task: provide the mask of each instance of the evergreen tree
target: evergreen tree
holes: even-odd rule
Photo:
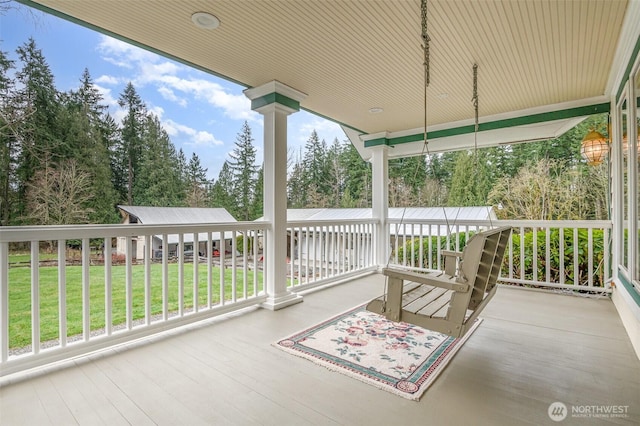
[[[329,149],[327,157],[327,163],[328,167],[327,172],[327,179],[329,188],[328,192],[329,196],[329,207],[336,208],[340,206],[345,184],[344,180],[345,172],[341,167],[340,156],[342,151],[342,147],[337,138],[336,138]]]
[[[390,190],[390,204],[393,206],[401,206],[422,205],[422,200],[420,200],[421,190],[425,184],[427,172],[426,162],[424,156],[415,156],[411,157],[400,158],[389,161],[389,177],[392,183]]]
[[[230,156],[229,166],[233,176],[232,192],[235,197],[235,203],[232,213],[238,220],[251,220],[251,209],[253,205],[255,195],[257,174],[258,168],[255,163],[256,151],[251,133],[251,129],[245,120],[241,132],[237,135],[234,149]]]
[[[91,131],[98,133],[103,121],[103,117],[109,107],[101,102],[104,100],[102,95],[94,84],[89,71],[86,67],[82,74],[80,81],[81,84],[77,92],[72,92],[72,98],[80,107],[83,114],[84,114],[91,125]]]
[[[16,195],[13,187],[16,180],[17,140],[16,129],[18,118],[18,112],[15,107],[13,100],[15,93],[15,83],[10,74],[14,67],[14,62],[9,59],[4,51],[0,51],[0,226],[10,225],[12,217],[12,205],[16,205]]]
[[[15,129],[18,144],[16,148],[19,154],[16,172],[17,181],[16,185],[18,194],[17,205],[17,215],[26,217],[26,191],[37,170],[53,167],[60,159],[61,146],[59,120],[59,106],[58,95],[54,85],[54,78],[41,50],[37,48],[35,42],[32,38],[16,51],[23,67],[16,72],[16,79],[18,83],[16,95],[13,99],[15,107],[21,116]]]
[[[483,149],[486,154],[487,162],[490,166],[489,171],[491,175],[491,180],[494,181],[504,176],[511,176],[512,171],[509,169],[512,167],[513,159],[513,153],[510,146],[500,146],[496,147],[492,147]]]
[[[305,187],[311,190],[313,184],[314,199],[321,199],[326,200],[330,190],[327,153],[327,148],[325,140],[320,140],[315,130],[313,130],[305,145],[305,151],[303,159],[303,164],[304,168],[303,179]],[[305,201],[309,198],[309,194],[304,194]]]
[[[344,145],[340,159],[341,167],[344,172],[344,190],[343,201],[340,207],[358,207],[363,208],[371,206],[371,193],[372,171],[370,163],[363,160],[357,150],[350,142]],[[344,199],[348,202],[346,205]]]
[[[289,176],[287,183],[288,205],[291,208],[301,208],[305,207],[306,188],[304,181],[304,168],[301,162],[299,161],[293,165],[293,169]]]
[[[174,146],[171,142],[167,132],[163,129],[158,117],[150,113],[146,117],[141,144],[144,148],[139,163],[133,190],[133,199],[137,205],[168,207],[184,205],[184,199],[183,182],[181,178]]]
[[[210,202],[210,207],[217,207],[226,208],[232,215],[234,214],[235,202],[233,192],[233,180],[234,178],[233,173],[227,161],[225,161],[222,167],[217,180],[213,184],[211,187]]]
[[[473,152],[464,151],[459,154],[455,169],[453,174],[448,202],[448,206],[481,206],[486,205],[488,194],[491,188],[491,181],[488,171],[486,151],[478,150]]]
[[[186,179],[186,186],[187,190],[186,195],[186,204],[190,207],[205,207],[207,204],[207,180],[206,175],[207,169],[204,169],[201,165],[199,157],[193,152],[192,156],[187,166]]]
[[[255,220],[263,215],[264,201],[264,166],[261,166],[258,171],[255,188],[255,195],[254,197],[251,218]]]
[[[126,174],[122,176],[116,176],[116,182],[125,185],[117,188],[121,195],[121,199],[125,199],[128,205],[134,205],[133,192],[135,175],[142,155],[142,134],[146,117],[146,107],[144,103],[137,93],[132,83],[130,81],[123,92],[119,97],[118,104],[126,110],[126,115],[122,122],[120,144],[115,150],[118,155],[116,162],[121,164],[115,168],[116,172],[122,171]]]
[[[123,161],[123,154],[119,150],[122,146],[120,137],[121,133],[119,125],[113,117],[107,113],[102,119],[100,131],[103,143],[109,155],[109,160],[111,172],[112,185],[118,195],[118,202],[124,202],[126,199],[126,162]]]
[[[187,165],[188,165],[187,161],[186,156],[182,148],[180,148],[177,153],[176,160],[176,168],[177,174],[180,180],[184,183],[187,181]]]
[[[124,164],[119,160],[122,156],[116,151],[120,146],[120,130],[118,124],[111,115],[107,113],[103,117],[100,123],[100,133],[102,142],[109,158],[111,184],[111,188],[115,191],[115,204],[125,200],[121,197],[123,192],[121,189],[126,187],[126,183],[120,179],[126,175],[124,168]],[[105,219],[105,223],[116,223],[120,221],[120,216],[114,206],[112,210],[113,214],[110,219]]]
[[[83,73],[78,91],[72,91],[66,98],[64,113],[66,123],[64,127],[65,143],[69,151],[65,158],[74,160],[77,165],[79,171],[89,175],[90,189],[93,194],[100,194],[100,197],[92,197],[85,207],[89,213],[87,217],[91,223],[111,223],[117,220],[115,205],[119,198],[113,186],[111,172],[109,150],[102,133],[106,126],[103,119],[107,106],[102,103],[103,97],[93,84],[89,72],[86,68]]]

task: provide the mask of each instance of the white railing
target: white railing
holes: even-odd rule
[[[232,224],[158,225],[99,225],[12,227],[0,227],[0,376],[90,352],[225,313],[262,303],[266,300],[264,275],[264,248],[269,222],[242,222]],[[374,220],[325,222],[290,222],[288,226],[288,286],[294,292],[348,278],[374,269],[372,240]],[[16,247],[22,247],[23,255],[16,255]]]
[[[374,258],[373,235],[376,222],[372,219],[362,220],[304,221],[288,221],[288,239],[287,260],[289,264],[289,286],[297,291],[308,287],[320,285],[368,271],[375,270]]]
[[[92,225],[0,228],[0,376],[84,354],[225,313],[262,303],[267,299],[263,261],[267,222],[240,222],[229,224],[173,225]],[[610,223],[603,221],[459,221],[449,226],[437,221],[412,221],[389,220],[387,227],[391,237],[391,264],[413,269],[441,269],[441,250],[462,250],[470,234],[487,227],[510,225],[514,228],[499,280],[523,286],[556,287],[596,291],[603,289],[610,278]],[[348,279],[360,274],[377,270],[374,243],[377,223],[374,219],[324,221],[290,221],[287,226],[288,289],[295,292]],[[18,246],[23,248],[21,256],[15,253]],[[110,247],[119,249],[111,254]]]
[[[607,221],[478,221],[460,220],[446,225],[442,221],[426,220],[409,220],[390,219],[387,224],[391,237],[391,253],[389,264],[411,269],[442,270],[442,250],[461,251],[467,239],[474,233],[487,228],[506,225],[514,227],[508,246],[499,280],[504,283],[533,287],[547,287],[586,291],[610,291],[607,284],[611,277],[610,251],[611,223]]]
[[[85,225],[0,228],[0,376],[89,352],[224,313],[261,303],[265,300],[261,246],[268,223],[241,222],[230,224],[173,225]],[[25,250],[22,255],[13,254],[20,245]],[[116,240],[120,252],[110,249]]]

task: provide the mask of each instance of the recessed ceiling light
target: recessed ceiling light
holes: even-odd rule
[[[207,29],[216,29],[220,24],[219,19],[215,16],[209,13],[205,12],[195,12],[191,17],[192,21],[198,28]]]
[[[373,107],[369,109],[369,112],[373,114],[377,114],[383,112],[383,108],[381,107]]]

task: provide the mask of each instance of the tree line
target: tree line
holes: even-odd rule
[[[389,160],[389,205],[393,207],[414,206],[495,206],[498,217],[504,219],[571,220],[606,219],[608,214],[609,177],[606,162],[598,166],[587,166],[581,158],[580,147],[583,136],[590,130],[595,129],[607,136],[607,114],[601,114],[590,117],[563,135],[552,140],[425,155]],[[304,151],[295,156],[288,183],[289,205],[296,208],[309,207],[371,207],[371,165],[363,161],[351,143],[341,144],[336,140],[329,146],[313,132],[306,144]]]
[[[30,39],[16,50],[17,62],[0,50],[0,225],[99,223],[118,223],[119,216],[115,206],[119,204],[158,206],[224,207],[239,220],[252,220],[262,215],[263,168],[257,161],[251,127],[245,121],[237,135],[234,148],[215,179],[210,180],[195,152],[188,157],[182,149],[177,150],[157,116],[149,111],[132,83],[127,84],[117,101],[126,114],[119,123],[111,115],[87,68],[82,72],[77,89],[64,92],[56,89],[52,72],[34,40]],[[453,206],[494,205],[500,217],[520,219],[599,219],[607,217],[607,166],[588,167],[581,162],[579,150],[581,137],[591,128],[606,133],[606,116],[592,116],[564,135],[554,140],[469,151],[450,152],[391,160],[389,164],[389,198],[391,206]],[[303,149],[289,154],[287,193],[290,208],[330,207],[371,207],[371,167],[348,141],[333,140],[329,145],[313,130]]]

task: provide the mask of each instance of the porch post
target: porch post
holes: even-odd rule
[[[272,81],[261,86],[245,90],[245,95],[252,101],[252,110],[264,115],[264,217],[271,225],[266,231],[264,248],[265,288],[268,299],[262,306],[268,309],[277,310],[302,301],[302,297],[287,290],[286,262],[287,244],[287,198],[286,194],[287,176],[287,115],[299,111],[300,103],[307,95],[276,81]]]
[[[375,257],[379,269],[383,267],[388,263],[390,239],[387,225],[388,213],[388,152],[390,148],[385,145],[380,145],[372,148],[372,155],[371,159],[372,167],[372,210],[373,218],[377,220],[374,237]]]

